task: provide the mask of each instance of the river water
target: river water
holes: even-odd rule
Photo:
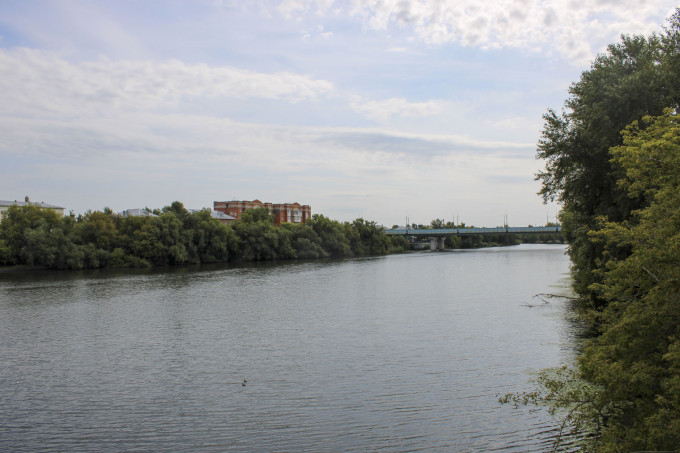
[[[568,306],[559,299],[544,305],[534,294],[566,292],[569,263],[562,245],[524,245],[512,247],[453,252],[428,252],[353,260],[234,266],[226,265],[131,271],[7,272],[0,275],[0,451],[208,451],[259,452],[282,451],[472,451],[546,451],[555,433],[553,420],[544,413],[518,410],[498,404],[498,394],[532,389],[528,381],[533,370],[559,365],[573,358],[575,330],[568,320]]]

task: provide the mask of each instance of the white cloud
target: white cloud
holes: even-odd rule
[[[303,32],[302,35],[302,39],[306,40],[315,38],[328,39],[333,37],[334,33],[329,31],[324,31],[324,25],[317,25],[317,26]]]
[[[365,101],[358,99],[350,103],[352,109],[368,118],[376,120],[380,122],[387,122],[392,116],[415,117],[419,117],[437,114],[442,112],[444,103],[442,101],[432,100],[424,102],[410,102],[402,98],[392,98],[380,101]]]
[[[550,54],[556,52],[575,65],[585,65],[609,43],[617,40],[621,34],[648,34],[659,31],[663,21],[674,11],[676,0],[499,0],[493,1],[463,0],[261,0],[248,5],[261,11],[271,12],[276,11],[287,19],[302,22],[310,17],[321,18],[329,14],[335,16],[345,15],[361,21],[366,30],[392,31],[394,27],[411,31],[415,37],[431,45],[454,44],[485,49],[502,48],[518,48]]]
[[[204,64],[189,64],[176,60],[158,62],[146,61],[112,61],[106,58],[82,63],[72,63],[55,54],[32,49],[0,49],[0,102],[5,113],[40,115],[45,114],[81,115],[85,113],[101,112],[112,108],[137,111],[171,107],[184,99],[207,98],[252,98],[269,99],[293,102],[315,99],[330,93],[334,88],[331,82],[289,72],[273,73],[260,73],[227,66],[212,67]]]
[[[325,10],[326,10],[333,4],[333,0],[281,0],[277,8],[278,11],[287,18],[297,18],[304,13],[313,12],[320,14]]]
[[[440,52],[409,45],[415,40],[483,47],[523,46],[547,52],[569,41],[572,54],[588,53],[592,43],[579,34],[581,30],[597,30],[602,37],[623,31],[627,19],[605,14],[587,16],[589,22],[569,35],[560,3],[530,1],[522,4],[500,0],[502,18],[494,4],[482,5],[464,0],[459,5],[444,1],[360,2],[254,0],[250,2],[223,0],[210,21],[187,14],[185,25],[201,29],[185,36],[176,23],[130,23],[128,14],[111,14],[111,25],[98,37],[96,23],[69,36],[70,21],[54,20],[55,28],[45,28],[27,12],[23,20],[37,31],[7,40],[39,47],[39,43],[58,51],[0,48],[0,175],[8,198],[31,194],[42,188],[47,200],[79,211],[111,204],[114,209],[142,206],[159,207],[178,198],[192,207],[209,206],[215,198],[254,198],[312,203],[314,210],[342,220],[362,215],[389,224],[399,222],[404,209],[422,209],[423,223],[445,210],[493,211],[487,203],[514,203],[544,213],[532,174],[542,165],[534,159],[533,133],[541,116],[519,109],[532,101],[520,85],[511,92],[500,84],[510,77],[531,77],[533,72],[521,59],[522,71],[506,65],[489,77],[492,65],[480,64],[478,53],[469,61],[455,52]],[[388,34],[356,33],[361,21],[369,28],[388,28]],[[383,124],[378,128],[366,127],[361,115]],[[82,39],[92,36],[93,45],[81,53]],[[639,27],[654,22],[642,11]],[[550,4],[543,17],[531,9]],[[343,203],[335,203],[335,194],[346,194]],[[467,133],[469,138],[433,133]],[[158,52],[159,41],[172,51]],[[493,225],[483,220],[464,219],[475,223]],[[451,61],[442,62],[441,55],[452,55]],[[31,38],[44,31],[44,39]],[[130,39],[117,39],[125,31]],[[240,69],[242,64],[259,71]],[[489,83],[498,91],[488,92]]]
[[[246,164],[274,171],[290,170],[337,169],[346,166],[355,166],[360,161],[376,161],[380,167],[382,160],[410,162],[414,159],[430,160],[443,156],[499,156],[503,158],[527,157],[533,160],[533,144],[481,140],[463,136],[401,133],[379,128],[297,127],[255,124],[205,116],[146,112],[130,112],[122,114],[112,113],[73,121],[66,119],[4,117],[0,125],[0,156],[16,155],[65,160],[80,160],[104,156],[138,154],[177,159],[208,165],[217,164]]]
[[[500,48],[509,47],[531,49],[542,48],[546,53],[554,49],[570,61],[579,64],[586,62],[600,49],[596,48],[618,38],[619,34],[648,34],[659,29],[660,22],[664,20],[674,6],[675,0],[642,1],[634,0],[609,1],[551,0],[502,0],[482,2],[478,0],[352,0],[348,9],[350,14],[361,18],[366,29],[387,30],[393,26],[412,29],[416,35],[426,42],[432,44],[455,43],[460,45],[487,48]],[[313,4],[322,10],[326,2],[315,2],[310,0],[302,4]]]

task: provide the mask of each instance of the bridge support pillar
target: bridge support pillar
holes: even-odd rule
[[[429,238],[430,244],[430,249],[431,251],[444,250],[445,246],[445,237],[431,237]]]

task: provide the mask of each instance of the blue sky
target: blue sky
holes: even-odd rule
[[[559,206],[541,204],[534,175],[543,165],[534,155],[546,109],[561,108],[569,86],[607,44],[618,41],[620,35],[659,32],[675,6],[674,1],[611,0],[331,0],[231,1],[225,0],[65,1],[0,1],[0,199],[30,199],[63,206],[78,213],[107,206],[116,211],[140,207],[162,207],[178,199],[190,208],[212,207],[213,201],[259,199],[265,201],[310,204],[313,211],[341,221],[362,217],[389,226],[406,222],[429,223],[433,218],[457,219],[479,226],[499,226],[507,213],[510,225],[542,224],[554,219]]]

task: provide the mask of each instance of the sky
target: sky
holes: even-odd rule
[[[436,218],[489,227],[502,225],[506,215],[510,226],[539,225],[555,220],[559,205],[542,203],[535,175],[544,165],[534,157],[547,109],[561,109],[571,83],[576,82],[595,56],[623,35],[659,33],[676,6],[675,1],[657,0],[156,0],[0,0],[0,199],[42,201],[77,213],[109,207],[117,212],[131,208],[161,208],[177,200],[194,209],[212,207],[214,201],[242,200],[310,204],[313,212],[344,222],[360,217],[388,226],[407,222],[427,224]]]

